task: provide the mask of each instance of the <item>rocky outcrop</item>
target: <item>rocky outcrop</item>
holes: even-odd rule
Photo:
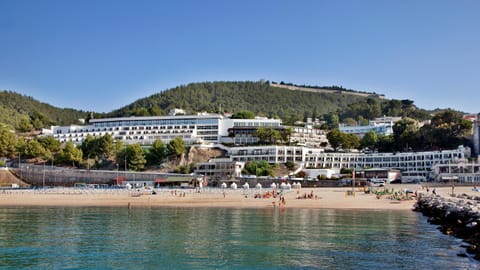
[[[433,224],[440,225],[440,230],[446,234],[452,235],[465,240],[465,242],[470,244],[465,246],[467,252],[475,257],[475,259],[480,260],[480,196],[472,196],[465,194],[456,196],[455,198],[445,198],[440,196],[430,195],[425,196],[425,195],[419,197],[415,206],[415,211],[422,212],[425,216],[429,217],[429,222]],[[458,256],[467,256],[467,254],[463,253]]]

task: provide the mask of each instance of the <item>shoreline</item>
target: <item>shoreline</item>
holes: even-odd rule
[[[89,189],[57,188],[34,190],[0,190],[0,206],[49,206],[72,207],[126,207],[130,208],[147,207],[201,207],[224,208],[283,208],[306,209],[334,209],[357,210],[397,210],[412,211],[417,200],[410,192],[408,200],[391,199],[391,195],[378,196],[371,193],[367,194],[360,188],[355,189],[355,196],[351,195],[352,188],[343,187],[341,188],[302,188],[298,190],[289,190],[282,193],[284,204],[278,195],[265,198],[254,198],[258,197],[264,197],[267,192],[271,195],[273,190],[267,189],[258,190],[254,189],[245,190],[241,189],[234,190],[228,189],[206,188],[201,191],[181,189],[155,189],[156,194],[151,194],[151,191],[116,189]],[[418,195],[431,193],[433,189],[428,192],[419,185],[387,185],[386,189],[393,190],[405,198],[405,190],[416,191]],[[439,195],[445,197],[451,192],[451,187],[436,187],[435,192]],[[455,193],[475,194],[470,187],[456,187]],[[374,189],[382,192],[383,187]]]
[[[268,189],[258,190],[254,189],[246,190],[241,189],[233,190],[229,189],[225,190],[210,188],[206,188],[199,193],[195,190],[173,189],[155,189],[156,195],[144,193],[140,195],[139,191],[115,190],[81,190],[70,188],[52,188],[54,189],[28,190],[8,190],[0,191],[0,206],[52,206],[75,207],[127,207],[131,208],[144,207],[204,207],[227,208],[269,208],[322,209],[383,210],[413,210],[416,198],[404,201],[393,200],[382,197],[378,199],[375,194],[365,194],[362,189],[355,189],[355,196],[350,195],[352,188],[302,188],[298,190],[289,190],[282,193],[284,204],[279,195],[272,196],[272,190]],[[264,197],[267,192],[271,195],[267,198],[254,198],[257,197]],[[395,190],[400,190],[398,186],[394,186]]]

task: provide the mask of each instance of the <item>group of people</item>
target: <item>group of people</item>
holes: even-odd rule
[[[305,193],[302,195],[297,196],[297,199],[316,199],[318,198],[317,195],[314,195],[313,189],[310,193]]]
[[[177,194],[177,190],[173,190],[170,192],[172,196],[186,197],[184,196],[186,196],[186,192],[178,192]]]

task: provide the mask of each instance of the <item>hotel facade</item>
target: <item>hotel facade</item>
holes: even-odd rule
[[[53,126],[49,129],[43,129],[41,133],[45,136],[51,135],[61,143],[71,141],[76,144],[80,144],[85,140],[88,135],[95,137],[99,137],[108,134],[112,136],[115,140],[120,140],[128,144],[139,143],[143,145],[150,145],[156,140],[160,140],[165,143],[177,137],[182,138],[187,145],[198,144],[217,144],[225,142],[235,144],[240,142],[251,143],[258,141],[258,139],[253,137],[252,133],[239,136],[231,133],[230,129],[237,128],[248,128],[255,131],[258,127],[263,127],[282,128],[280,119],[257,118],[253,119],[236,119],[226,118],[217,114],[200,114],[198,115],[158,116],[150,117],[128,117],[96,119],[91,119],[88,125]]]
[[[289,146],[268,146],[256,147],[250,146],[248,147],[234,147],[229,149],[229,154],[233,161],[247,162],[252,161],[264,160],[270,163],[278,163],[293,162],[299,164],[305,168],[314,168],[321,169],[326,168],[339,170],[342,168],[353,168],[358,169],[373,168],[396,169],[402,171],[402,175],[408,177],[422,177],[425,179],[431,177],[432,166],[435,164],[446,164],[468,159],[470,156],[470,148],[462,146],[452,150],[435,151],[415,152],[387,153],[337,152],[324,152],[323,149]]]

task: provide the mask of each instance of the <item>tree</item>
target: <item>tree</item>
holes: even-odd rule
[[[372,130],[365,133],[360,142],[362,147],[364,148],[375,149],[377,146],[378,138],[377,134],[373,131]]]
[[[342,132],[341,132],[337,129],[333,129],[326,135],[328,140],[330,144],[334,149],[335,151],[342,145],[343,141],[342,136]]]
[[[186,147],[185,149],[185,144],[182,138],[178,137],[177,137],[173,139],[167,144],[167,147],[169,155],[171,155],[177,157],[184,153],[185,153]]]
[[[233,114],[231,117],[233,119],[254,119],[255,117],[255,113],[245,110],[243,110]]]
[[[343,124],[344,123],[349,126],[357,126],[357,121],[355,119],[348,117],[350,118],[346,118],[343,120]]]
[[[163,160],[167,155],[167,150],[168,152],[167,146],[160,140],[155,140],[149,150],[147,157],[148,164],[157,164]]]
[[[411,148],[415,147],[416,141],[415,142],[416,133],[418,130],[418,122],[413,119],[406,117],[396,122],[393,127],[394,136],[394,140],[396,144],[396,149],[402,151],[406,151]]]
[[[32,131],[33,127],[33,126],[30,122],[30,120],[26,118],[22,118],[20,121],[18,128],[19,131],[22,132],[28,132]]]
[[[290,140],[293,133],[293,129],[290,127],[288,127],[284,129],[280,132],[281,134],[281,140],[289,145],[290,145]]]
[[[47,150],[53,153],[57,153],[61,148],[61,143],[52,136],[41,136],[43,137],[38,137],[36,138],[39,143]]]
[[[97,139],[97,149],[99,157],[104,158],[108,158],[112,156],[115,148],[113,137],[109,134],[108,133]]]
[[[377,147],[378,151],[383,152],[391,152],[394,148],[395,150],[393,136],[391,135],[378,135],[378,139],[376,147]]]
[[[328,133],[327,134],[327,138],[331,146],[336,150],[340,147],[344,149],[349,149],[358,148],[360,145],[360,140],[357,136],[353,134],[349,134],[341,132],[337,129],[334,129]]]
[[[31,139],[33,140],[28,141],[24,150],[23,155],[30,158],[41,157],[45,154],[45,148],[35,139]]]
[[[268,162],[264,160],[259,160],[261,161],[250,161],[245,164],[244,171],[243,169],[242,173],[251,175],[262,176],[273,176],[273,168]]]
[[[131,144],[129,145],[128,145],[126,150],[128,166],[129,169],[135,171],[140,171],[144,169],[146,163],[145,154],[140,144]]]
[[[463,115],[459,112],[448,109],[435,115],[432,119],[428,135],[433,145],[442,148],[454,147],[461,143],[461,137],[465,135],[470,131],[472,127],[472,123],[470,121],[463,119]],[[424,127],[427,129],[429,127]]]
[[[330,113],[326,115],[325,116],[325,120],[328,127],[330,129],[338,128],[339,122],[339,118],[338,114],[334,113]]]
[[[44,114],[36,110],[32,112],[30,116],[31,122],[32,123],[34,128],[36,129],[40,129],[50,124],[50,122],[47,116]]]
[[[342,147],[345,149],[358,149],[360,146],[360,141],[359,137],[354,134],[350,134],[344,133],[342,135],[343,144],[342,142]]]
[[[360,126],[365,126],[369,125],[369,123],[368,119],[366,119],[362,116],[360,114],[357,118],[358,122]]]
[[[276,144],[277,141],[283,139],[281,132],[270,127],[268,128],[263,127],[259,127],[253,134],[254,136],[258,138],[260,143],[263,144]],[[289,136],[287,130],[285,136]]]
[[[106,134],[100,137],[96,138],[89,134],[82,143],[80,147],[83,153],[84,157],[95,159],[96,161],[106,159],[112,156],[115,149],[116,149],[113,138],[110,134]]]
[[[16,155],[17,140],[17,136],[11,130],[4,126],[0,125],[0,157],[11,157]]]
[[[57,159],[57,163],[64,164],[72,164],[73,166],[80,164],[83,158],[83,154],[81,150],[74,145],[73,142],[69,141],[65,144],[64,149],[62,149],[58,154]]]
[[[148,116],[150,115],[148,110],[146,108],[142,107],[141,108],[137,108],[133,113],[134,116]]]

